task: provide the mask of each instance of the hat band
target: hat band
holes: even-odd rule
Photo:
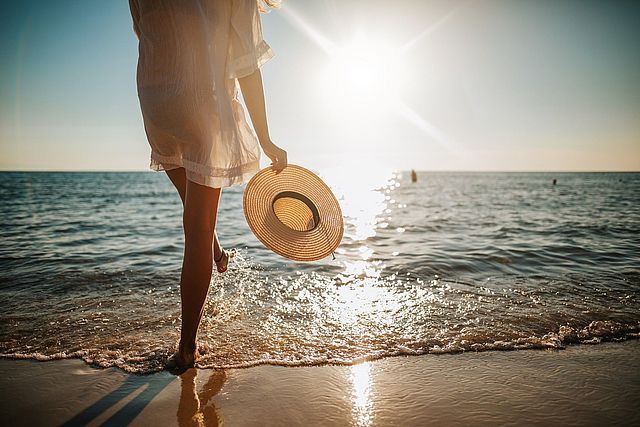
[[[285,191],[276,194],[272,201],[272,209],[277,219],[285,226],[293,230],[305,232],[311,231],[317,227],[320,221],[319,211],[315,205],[309,198],[302,194],[292,191]]]

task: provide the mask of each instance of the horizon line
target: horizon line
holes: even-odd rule
[[[497,169],[495,170],[487,169],[483,170],[461,169],[401,169],[395,168],[392,172],[401,172],[414,170],[418,172],[445,173],[640,173],[640,170],[621,169],[617,170],[610,169],[594,170],[501,170]],[[108,169],[75,169],[71,170],[57,169],[0,169],[0,173],[158,173],[158,171],[147,169],[132,169],[128,170]]]

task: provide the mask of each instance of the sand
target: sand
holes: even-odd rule
[[[352,366],[287,367],[267,366],[223,371],[191,369],[179,377],[165,372],[146,376],[130,375],[116,369],[95,369],[78,360],[44,362],[0,359],[0,425],[147,425],[348,425],[585,425],[640,425],[640,340],[621,343],[573,346],[561,351],[528,350],[524,351],[473,353],[388,358]]]

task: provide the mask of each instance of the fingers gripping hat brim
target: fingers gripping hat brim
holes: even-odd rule
[[[296,261],[312,261],[321,259],[331,254],[338,246],[342,240],[344,227],[342,213],[338,202],[329,188],[320,178],[310,171],[300,166],[290,164],[278,174],[274,172],[270,166],[257,173],[247,185],[244,194],[244,211],[246,219],[254,235],[268,248],[280,255]]]

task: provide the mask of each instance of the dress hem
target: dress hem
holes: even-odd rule
[[[230,187],[236,185],[240,185],[249,181],[260,169],[259,160],[252,161],[235,167],[226,169],[222,168],[213,168],[195,163],[181,157],[165,157],[152,152],[150,162],[150,169],[157,171],[166,171],[184,167],[187,179],[198,184],[210,187],[217,188]]]

